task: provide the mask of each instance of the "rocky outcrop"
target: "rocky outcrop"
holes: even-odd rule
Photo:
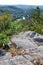
[[[39,34],[32,31],[25,31],[27,32],[22,32],[17,35],[13,36],[11,39],[12,43],[8,43],[10,44],[15,43],[17,46],[17,53],[19,53],[15,56],[13,58],[9,52],[8,52],[3,56],[0,57],[0,65],[43,65],[43,36]],[[39,40],[39,38],[40,38],[40,39]],[[36,39],[37,39],[37,40],[36,41]]]

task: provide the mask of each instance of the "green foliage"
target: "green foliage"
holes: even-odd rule
[[[0,33],[0,47],[4,46],[3,45],[4,43],[4,45],[8,43],[9,41],[9,39],[5,33]]]
[[[35,19],[39,18],[40,14],[40,7],[39,9],[38,5],[34,11],[33,16]]]
[[[34,31],[39,33],[42,34],[43,34],[42,29],[43,29],[43,25],[39,24],[36,24],[34,27]]]
[[[43,34],[43,30],[42,32],[43,28],[43,13],[40,12],[40,8],[38,6],[34,11],[34,12],[32,16],[32,18],[30,18],[30,23],[29,27],[30,25],[30,30],[32,30],[41,34]]]
[[[0,32],[1,32],[11,27],[10,26],[10,25],[12,21],[12,16],[10,14],[6,13],[5,13],[1,15],[0,18]]]
[[[40,8],[37,6],[33,13],[32,17],[36,20],[37,20],[38,23],[40,23]]]
[[[22,30],[24,26],[23,22],[25,21],[22,20],[17,21],[19,22],[12,22],[11,24],[11,28],[12,34],[16,34],[22,31]]]

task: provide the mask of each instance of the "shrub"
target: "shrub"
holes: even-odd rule
[[[4,45],[8,44],[9,40],[9,39],[5,33],[0,33],[0,47],[4,46],[3,45],[4,43]]]

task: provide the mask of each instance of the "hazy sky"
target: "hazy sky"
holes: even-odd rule
[[[19,4],[23,4],[26,5],[24,4],[29,5],[43,5],[43,0],[0,0],[0,5],[12,5]]]

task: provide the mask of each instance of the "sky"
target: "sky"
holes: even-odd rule
[[[43,5],[43,0],[0,0],[0,5],[19,5],[17,4],[26,5]]]

